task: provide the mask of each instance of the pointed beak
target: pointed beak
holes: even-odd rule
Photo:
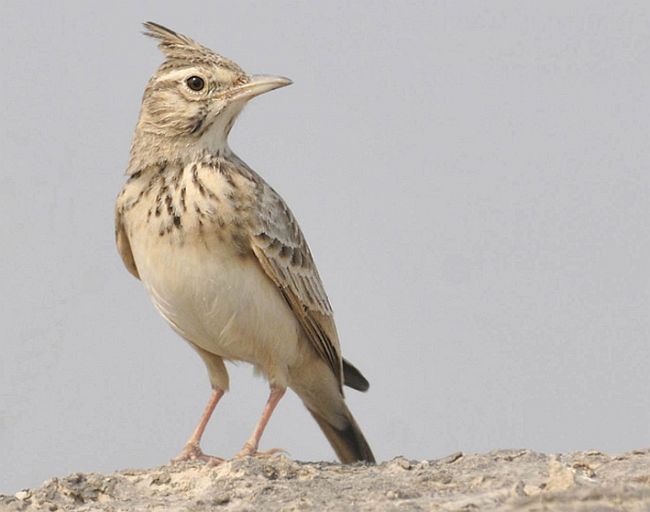
[[[250,81],[234,89],[230,99],[233,100],[249,100],[258,95],[292,84],[291,80],[287,78],[279,76],[261,75],[253,75]]]

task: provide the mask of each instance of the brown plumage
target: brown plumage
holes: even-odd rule
[[[131,150],[127,182],[118,198],[116,210],[116,237],[118,249],[128,270],[143,282],[159,312],[204,360],[214,392],[200,422],[178,459],[209,459],[200,450],[199,441],[212,411],[230,384],[224,361],[249,361],[270,383],[271,395],[259,423],[240,455],[256,454],[260,437],[274,409],[288,386],[302,399],[342,462],[375,461],[371,449],[344,401],[343,384],[365,392],[369,384],[362,374],[342,357],[332,310],[305,238],[288,206],[266,182],[231,151],[226,138],[239,112],[252,97],[291,83],[285,78],[247,75],[238,65],[183,36],[154,23],[146,23],[147,35],[157,39],[166,59],[148,83]]]

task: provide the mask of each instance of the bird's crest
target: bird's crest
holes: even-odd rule
[[[182,63],[202,63],[219,66],[236,71],[240,71],[239,65],[203,46],[185,35],[178,33],[159,24],[150,21],[142,24],[145,28],[144,35],[151,37],[158,40],[158,47],[167,58],[167,63],[171,65]]]

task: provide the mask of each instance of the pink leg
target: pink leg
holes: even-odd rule
[[[188,440],[178,456],[172,459],[172,463],[190,460],[199,460],[214,463],[218,463],[224,461],[221,458],[205,455],[200,448],[200,441],[209,420],[218,402],[224,394],[224,391],[220,389],[214,389],[207,405],[194,432]]]
[[[237,455],[237,457],[250,456],[256,455],[258,452],[259,441],[272,414],[275,408],[285,393],[286,388],[277,388],[272,386],[271,389],[270,394],[261,417],[253,433],[242,449]],[[278,450],[272,450],[267,453],[272,453]]]

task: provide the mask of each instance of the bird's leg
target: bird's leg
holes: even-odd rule
[[[271,386],[270,394],[260,419],[254,431],[251,436],[237,455],[237,457],[252,456],[258,454],[258,448],[260,439],[271,416],[275,408],[285,393],[287,388]],[[264,454],[274,453],[282,450],[270,450]]]
[[[193,433],[184,446],[179,455],[172,459],[172,463],[190,460],[199,460],[216,464],[224,461],[221,458],[212,456],[205,455],[200,448],[200,441],[209,420],[218,402],[225,393],[221,388],[214,389],[207,405]]]

